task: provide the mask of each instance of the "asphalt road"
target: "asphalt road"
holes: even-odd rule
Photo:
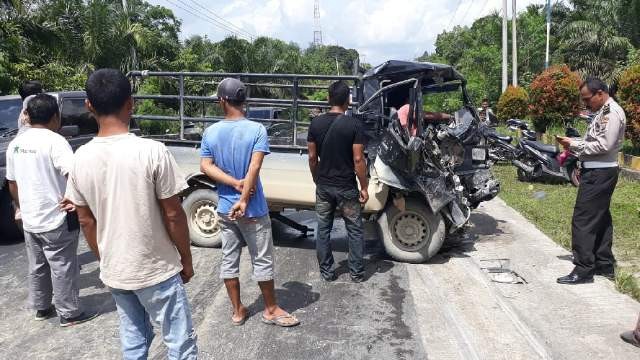
[[[325,284],[318,276],[313,237],[300,239],[295,231],[275,223],[277,294],[282,307],[298,316],[303,323],[295,328],[278,328],[261,323],[260,312],[263,306],[256,284],[249,279],[250,265],[247,253],[243,254],[241,283],[243,300],[253,315],[241,328],[230,325],[231,310],[224,287],[218,277],[221,255],[218,249],[192,248],[196,275],[187,286],[197,332],[201,359],[547,359],[639,359],[640,350],[622,343],[617,334],[632,327],[640,309],[638,302],[616,292],[611,282],[598,278],[594,284],[575,286],[555,285],[555,278],[571,270],[568,252],[560,248],[502,202],[496,200],[483,206],[472,216],[471,225],[463,235],[452,237],[446,249],[428,264],[404,264],[389,260],[374,240],[367,242],[367,282],[355,285],[349,281],[346,265],[346,246],[344,229],[340,225],[333,233],[339,281]],[[81,263],[81,299],[87,308],[102,312],[100,317],[88,323],[66,329],[58,328],[56,319],[40,322],[33,321],[33,312],[24,308],[27,295],[25,284],[26,260],[23,243],[0,243],[0,359],[120,359],[117,316],[113,300],[98,278],[97,263],[83,243],[79,252]],[[159,336],[152,344],[151,359],[165,359],[165,350]],[[303,212],[292,215],[306,225],[315,226],[313,213]],[[501,267],[515,272],[499,275],[482,268]],[[522,282],[518,284],[500,283],[495,280]]]

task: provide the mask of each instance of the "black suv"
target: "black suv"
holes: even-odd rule
[[[18,131],[17,127],[18,117],[22,108],[22,99],[16,95],[9,96],[0,96],[0,240],[17,239],[22,237],[22,233],[14,221],[14,211],[6,180],[6,151],[10,141],[15,137]],[[98,125],[92,114],[86,109],[85,104],[86,95],[84,91],[71,91],[67,92],[54,92],[48,93],[57,98],[60,110],[62,126],[59,132],[68,140],[74,151],[79,147],[92,139],[98,131]],[[133,119],[131,124],[132,132],[140,133]]]

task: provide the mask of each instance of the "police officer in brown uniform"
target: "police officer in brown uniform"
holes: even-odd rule
[[[607,84],[596,78],[588,78],[580,85],[580,96],[586,107],[596,115],[583,139],[579,140],[563,137],[557,137],[557,141],[565,148],[576,154],[581,162],[581,180],[575,205],[572,222],[572,245],[574,269],[569,275],[558,278],[557,282],[561,284],[575,284],[592,282],[594,274],[613,279],[615,260],[612,250],[613,228],[610,206],[611,198],[618,180],[618,170],[617,155],[623,143],[626,119],[623,109],[609,96]]]

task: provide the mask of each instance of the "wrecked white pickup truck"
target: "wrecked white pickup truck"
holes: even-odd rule
[[[353,84],[350,114],[362,122],[368,141],[366,150],[370,180],[369,189],[370,199],[365,207],[365,220],[374,224],[388,254],[396,260],[410,262],[425,262],[439,251],[447,234],[461,228],[468,220],[471,212],[480,202],[492,199],[499,191],[499,184],[491,174],[485,136],[479,129],[479,119],[466,91],[464,78],[449,65],[395,61],[389,61],[359,76],[199,73],[130,72],[129,76],[137,81],[152,77],[162,77],[177,80],[180,95],[136,95],[136,100],[171,101],[179,105],[179,116],[136,115],[137,120],[180,120],[180,135],[161,138],[172,152],[183,171],[188,174],[189,189],[184,192],[183,206],[188,216],[192,244],[203,246],[220,246],[218,222],[216,184],[199,172],[199,142],[196,137],[186,141],[185,127],[196,128],[221,119],[205,110],[205,104],[213,104],[217,100],[210,96],[189,96],[184,94],[184,78],[216,80],[229,76],[241,78],[249,88],[248,106],[276,106],[289,108],[289,120],[268,120],[272,123],[291,123],[288,145],[273,145],[271,154],[265,158],[260,176],[273,218],[306,233],[309,229],[280,215],[283,209],[313,209],[315,204],[315,186],[309,171],[304,138],[306,109],[320,110],[328,108],[327,102],[305,100],[305,93],[326,87],[329,81],[344,80]],[[424,101],[443,93],[454,93],[461,105],[448,123],[424,121]],[[394,110],[406,103],[410,105],[409,126],[417,129],[415,137],[401,125]],[[202,102],[202,116],[185,116],[185,102]],[[280,138],[273,142],[283,144]]]

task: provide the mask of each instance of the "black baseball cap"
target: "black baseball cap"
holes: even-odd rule
[[[240,80],[233,78],[225,78],[219,83],[217,91],[217,97],[228,101],[243,102],[246,100],[246,88],[244,84]]]

